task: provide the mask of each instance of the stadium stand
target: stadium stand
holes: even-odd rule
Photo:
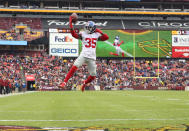
[[[87,89],[94,90],[94,86],[100,86],[101,90],[110,89],[118,90],[121,89],[145,89],[157,89],[157,87],[167,87],[167,89],[182,90],[187,86],[189,86],[189,75],[188,71],[189,69],[187,61],[183,60],[171,59],[165,59],[161,60],[160,65],[160,78],[156,79],[152,79],[148,78],[144,79],[135,79],[134,77],[133,60],[100,60],[100,58],[97,62],[97,80],[89,85]],[[1,70],[0,75],[3,80],[7,80],[13,82],[12,85],[14,91],[18,87],[21,92],[22,88],[21,86],[17,87],[17,84],[22,85],[22,81],[20,73],[22,67],[24,72],[27,75],[35,75],[36,81],[36,86],[39,87],[38,90],[48,90],[49,88],[53,90],[59,90],[58,86],[65,76],[67,72],[72,65],[74,59],[64,59],[59,57],[49,56],[48,54],[39,52],[28,52],[23,55],[19,54],[16,56],[12,54],[2,55],[0,59],[1,67],[0,65]],[[149,60],[141,59],[136,62],[136,69],[137,75],[145,77],[150,76],[156,76],[157,66],[157,61],[150,62]],[[82,66],[74,76],[74,78],[69,81],[68,86],[63,90],[71,90],[75,88],[79,89],[82,83],[82,80],[85,79],[88,75],[86,66]]]
[[[180,1],[173,1],[175,2],[163,0],[151,1],[147,1],[143,0],[139,1],[108,1],[98,0],[93,1],[89,0],[76,1],[72,0],[68,1],[66,0],[48,1],[42,0],[44,1],[38,1],[32,0],[24,2],[17,2],[12,0],[8,0],[10,1],[3,2],[1,6],[0,7],[3,8],[10,8],[33,9],[40,9],[38,8],[45,9],[57,9],[76,10],[114,10],[118,11],[118,10],[137,11],[182,11],[185,9],[187,9],[188,5],[186,2]]]

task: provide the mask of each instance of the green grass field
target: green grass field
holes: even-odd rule
[[[182,126],[182,124],[189,124],[189,92],[181,91],[87,91],[83,93],[79,91],[63,91],[65,92],[57,91],[58,92],[53,91],[51,92],[37,92],[27,93],[20,95],[11,96],[5,97],[0,97],[0,125],[9,125],[43,127],[100,127],[112,129],[112,130],[120,128],[158,128],[168,126]],[[11,121],[16,120],[18,121]]]
[[[158,39],[159,39],[159,56],[162,57],[171,57],[170,51],[171,53],[172,51],[172,45],[171,47],[172,40],[171,31],[150,31],[152,30],[142,31],[135,31],[135,34],[132,33],[134,32],[129,32],[126,30],[103,30],[103,32],[108,34],[109,38],[110,39],[104,42],[100,41],[98,41],[97,48],[96,53],[97,51],[97,57],[119,57],[117,56],[111,55],[108,53],[112,52],[116,53],[116,48],[111,45],[114,41],[116,35],[119,35],[120,37],[120,41],[124,40],[124,44],[121,45],[121,49],[129,54],[124,55],[127,57],[134,57],[132,56],[139,57],[158,57]],[[81,40],[80,43],[80,52],[81,50]],[[135,54],[133,49],[135,45]],[[158,36],[158,32],[159,32],[159,37]],[[134,46],[133,44],[134,42],[135,44]],[[121,56],[122,55],[118,56],[121,57]]]

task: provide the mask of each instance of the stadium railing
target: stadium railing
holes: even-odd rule
[[[63,14],[67,13],[71,13],[76,12],[74,13],[90,14],[121,14],[138,15],[189,15],[189,12],[172,12],[156,11],[141,11],[143,12],[139,11],[115,11],[99,10],[71,10],[49,9],[21,9],[5,8],[0,8],[0,11],[3,12],[22,12],[39,13],[65,13]]]

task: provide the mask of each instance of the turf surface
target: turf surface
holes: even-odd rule
[[[179,91],[87,91],[83,93],[79,91],[67,91],[61,92],[38,92],[28,93],[16,96],[0,97],[0,125],[16,125],[42,127],[82,127],[97,126],[101,127],[136,128],[152,128],[161,127],[169,125],[189,124],[189,92]],[[22,120],[20,121],[10,121],[12,120]],[[34,121],[36,120],[45,120],[43,121]],[[45,121],[47,120],[53,120],[51,121]],[[69,121],[63,121],[65,120],[71,120]],[[9,121],[2,121],[7,120]]]

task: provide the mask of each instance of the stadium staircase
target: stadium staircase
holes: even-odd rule
[[[25,74],[23,68],[21,64],[19,64],[20,68],[20,72],[22,81],[23,82],[25,83],[26,81]]]

